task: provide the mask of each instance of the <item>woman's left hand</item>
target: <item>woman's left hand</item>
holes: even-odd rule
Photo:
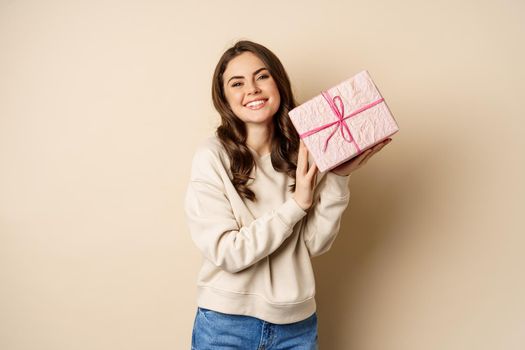
[[[391,142],[392,139],[387,139],[382,142],[367,150],[357,157],[353,158],[346,162],[330,170],[332,172],[336,174],[341,176],[345,176],[349,175],[354,171],[358,169],[362,166],[367,163],[370,158],[379,151],[386,145]]]

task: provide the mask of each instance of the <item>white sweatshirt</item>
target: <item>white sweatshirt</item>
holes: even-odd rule
[[[316,311],[314,274],[310,259],[329,250],[338,233],[342,214],[348,205],[350,194],[348,186],[350,176],[340,176],[330,172],[318,173],[313,205],[305,212],[292,197],[288,187],[294,180],[285,174],[273,170],[270,154],[260,156],[251,148],[257,165],[250,175],[256,179],[248,182],[249,188],[255,192],[258,201],[254,202],[241,197],[234,188],[227,154],[216,136],[211,136],[200,145],[193,156],[190,179],[185,198],[185,210],[187,222],[192,239],[204,257],[197,283],[197,306],[224,313],[253,316],[266,321],[278,324],[292,323],[306,319]]]

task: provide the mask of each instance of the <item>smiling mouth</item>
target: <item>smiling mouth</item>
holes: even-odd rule
[[[268,100],[269,99],[263,99],[255,101],[254,101],[247,104],[244,106],[250,109],[255,110],[259,109],[265,106]]]

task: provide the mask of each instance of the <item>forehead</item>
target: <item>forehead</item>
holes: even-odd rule
[[[264,63],[254,54],[250,52],[244,52],[231,60],[230,61],[225,69],[224,76],[226,82],[231,76],[238,75],[247,76],[252,74],[256,70],[262,67],[265,67]]]

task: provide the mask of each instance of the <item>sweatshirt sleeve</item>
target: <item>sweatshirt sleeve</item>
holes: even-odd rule
[[[247,268],[275,251],[292,232],[295,224],[307,214],[291,197],[278,207],[252,221],[249,225],[240,227],[235,217],[220,174],[220,161],[208,150],[198,150],[193,159],[191,176],[185,197],[185,210],[187,222],[192,239],[205,258],[224,270],[231,273],[235,273]]]
[[[342,215],[349,204],[350,192],[348,186],[350,175],[345,176],[341,176],[329,171],[321,181],[318,186],[318,198],[316,202],[310,209],[305,220],[303,235],[311,257],[321,255],[329,250],[339,231]]]

